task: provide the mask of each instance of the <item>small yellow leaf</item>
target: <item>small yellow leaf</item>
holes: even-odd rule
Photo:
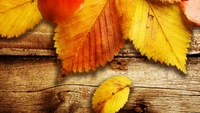
[[[137,49],[142,53],[140,54],[147,56],[149,60],[151,58],[155,61],[159,61],[168,65],[170,64],[176,67],[185,73],[186,73],[186,65],[185,67],[187,57],[186,56],[191,38],[192,32],[185,26],[186,24],[183,20],[184,15],[181,11],[179,6],[176,4],[173,5],[169,4],[163,4],[159,2],[155,2],[154,0],[116,0],[116,5],[119,15],[122,19],[121,24],[124,38],[129,38],[133,43],[136,49]],[[187,25],[192,25],[188,22]]]
[[[111,78],[110,78],[103,82],[96,90],[92,99],[92,106],[95,112],[96,113],[114,113],[120,110],[124,105],[127,102],[129,93],[130,91],[131,81],[128,77],[124,76],[116,76]]]
[[[33,28],[42,18],[42,17],[37,7],[37,0],[1,0],[0,3],[0,35],[4,37],[11,38],[15,36],[17,37],[22,34],[24,33],[28,30]]]

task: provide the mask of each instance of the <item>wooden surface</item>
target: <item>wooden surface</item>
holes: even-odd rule
[[[3,113],[92,113],[91,104],[91,98],[93,93],[100,83],[111,76],[122,75],[128,76],[132,81],[134,88],[132,89],[127,103],[120,113],[133,113],[134,110],[138,110],[138,107],[146,107],[146,113],[200,113],[200,35],[197,27],[194,31],[194,35],[190,50],[188,54],[187,66],[188,74],[185,75],[180,72],[174,67],[167,66],[148,60],[140,55],[132,46],[129,41],[111,63],[109,63],[104,67],[100,67],[97,71],[93,72],[78,74],[72,74],[59,83],[57,80],[60,66],[59,62],[56,58],[56,54],[53,45],[53,28],[56,26],[43,21],[33,30],[23,35],[22,37],[14,39],[0,39],[0,112]]]

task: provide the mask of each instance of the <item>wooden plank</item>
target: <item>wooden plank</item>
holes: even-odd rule
[[[0,56],[57,56],[56,52],[54,51],[56,50],[44,49],[30,49],[16,48],[4,48],[0,49]]]
[[[132,112],[136,107],[137,100],[143,100],[149,105],[147,110],[152,113],[177,113],[200,112],[199,105],[200,107],[200,69],[200,58],[189,58],[187,67],[189,71],[187,75],[182,74],[173,67],[168,67],[143,58],[116,59],[112,62],[94,72],[78,74],[72,74],[61,82],[58,82],[56,78],[59,74],[59,64],[55,58],[19,58],[5,57],[0,59],[0,112],[12,112],[17,113],[21,112],[32,113],[43,113],[52,112],[61,113],[65,111],[67,113],[91,113],[91,98],[94,91],[100,83],[111,76],[122,75],[128,76],[132,80],[134,88],[131,91],[128,103],[126,105],[120,113],[125,113]],[[127,68],[119,68],[120,66],[125,67]]]
[[[193,35],[191,45],[189,52],[191,54],[200,54],[200,27],[196,27],[193,31]]]
[[[28,32],[21,36],[22,37],[12,39],[0,38],[0,55],[19,56],[23,56],[21,55],[28,56],[52,56],[56,56],[55,51],[53,38],[55,25],[43,20],[32,30]],[[200,54],[200,28],[195,28],[194,31],[191,44],[191,47],[188,54]],[[123,47],[118,55],[121,56],[135,56],[135,53],[138,54],[138,51],[135,50],[131,42],[127,41],[124,47]]]

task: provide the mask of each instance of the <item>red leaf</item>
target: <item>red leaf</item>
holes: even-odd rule
[[[182,0],[181,5],[182,8],[187,18],[192,22],[193,22],[199,26],[200,26],[200,0]]]

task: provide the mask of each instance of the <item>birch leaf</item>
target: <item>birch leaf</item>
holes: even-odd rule
[[[123,32],[124,38],[130,39],[133,43],[136,49],[140,51],[142,55],[146,55],[150,60],[151,58],[155,61],[159,61],[162,63],[166,63],[167,65],[171,65],[175,66],[186,74],[186,65],[185,67],[187,57],[186,56],[191,38],[192,33],[184,24],[183,18],[184,14],[182,14],[178,5],[161,4],[158,2],[153,2],[149,0],[116,0],[116,5],[119,15],[122,19],[121,24]]]
[[[93,96],[92,101],[92,108],[94,109],[95,113],[114,113],[120,110],[120,108],[122,108],[127,101],[130,90],[131,85],[131,81],[128,77],[124,76],[116,76],[111,78],[110,78],[103,82],[96,90]]]
[[[184,0],[181,2],[181,6],[187,18],[192,22],[193,22],[199,26],[200,26],[200,0]]]
[[[120,28],[117,16],[116,15],[116,10],[114,4],[114,0],[85,0],[85,2],[82,9],[73,16],[71,20],[64,25],[65,26],[58,25],[54,39],[55,41],[55,47],[57,48],[56,52],[58,53],[58,57],[61,61],[62,68],[61,71],[61,75],[67,74],[71,72],[81,72],[85,71],[94,70],[99,66],[103,66],[108,62],[106,61],[111,61],[115,54],[117,54],[120,48],[124,45],[124,40],[121,36]]]
[[[4,37],[11,38],[15,36],[17,37],[22,34],[26,32],[28,30],[33,28],[42,18],[42,17],[39,12],[37,6],[37,0],[1,0],[0,5],[0,35]]]

